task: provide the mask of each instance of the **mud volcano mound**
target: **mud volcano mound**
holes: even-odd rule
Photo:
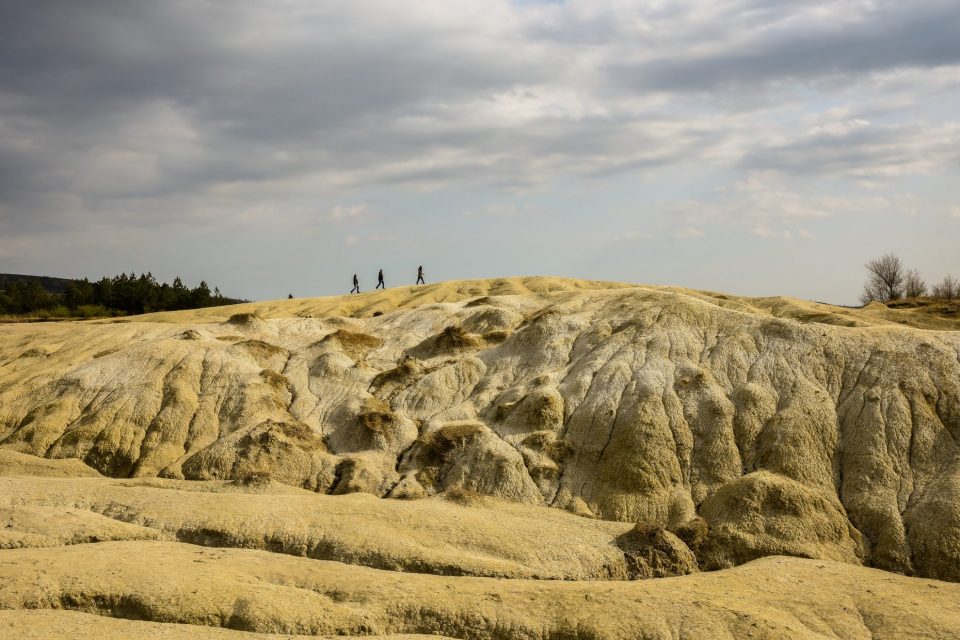
[[[0,609],[72,609],[74,618],[57,622],[83,630],[89,613],[153,621],[170,637],[188,637],[199,624],[249,631],[310,634],[437,633],[455,637],[632,637],[686,629],[684,637],[746,636],[903,634],[922,626],[931,637],[958,637],[958,586],[908,577],[960,582],[960,336],[936,317],[910,309],[847,309],[783,298],[750,299],[689,290],[543,278],[450,282],[346,297],[292,300],[144,316],[125,322],[0,326],[0,470],[4,501],[0,515]],[[0,616],[0,629],[53,623],[24,613]],[[782,575],[807,586],[786,587]]]

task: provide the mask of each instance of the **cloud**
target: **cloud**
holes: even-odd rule
[[[619,240],[626,242],[640,242],[651,241],[655,239],[655,236],[649,233],[634,231],[629,231],[619,236]]]
[[[0,7],[0,226],[8,261],[24,257],[36,237],[60,242],[86,232],[112,238],[209,230],[227,236],[238,228],[315,229],[319,232],[375,214],[388,227],[396,211],[414,211],[437,193],[444,209],[476,217],[521,217],[573,201],[600,212],[611,188],[657,191],[666,176],[684,175],[694,194],[720,176],[734,176],[726,190],[669,205],[682,235],[693,237],[724,221],[748,232],[797,235],[800,221],[867,209],[873,196],[899,206],[891,194],[898,180],[929,176],[925,190],[947,198],[960,163],[960,22],[950,0],[711,1],[571,0],[544,3],[497,0],[320,3],[302,0],[231,3],[14,0]],[[557,202],[514,201],[558,192]],[[817,183],[836,180],[828,197]]]
[[[464,212],[463,216],[467,218],[485,217],[502,218],[513,218],[520,215],[526,215],[534,212],[533,206],[529,204],[523,204],[508,202],[504,203],[490,203],[478,208],[469,210]]]
[[[946,0],[935,0],[909,4],[888,0],[843,0],[794,3],[754,0],[713,3],[706,1],[681,2],[677,11],[645,16],[652,32],[644,38],[660,43],[653,54],[635,53],[637,60],[613,65],[616,79],[648,89],[695,91],[716,90],[738,90],[758,84],[810,83],[904,67],[937,67],[960,62],[960,23],[955,19],[956,5]]]
[[[864,119],[834,120],[791,135],[785,139],[755,148],[746,154],[743,164],[748,168],[774,169],[795,174],[872,179],[885,179],[914,174],[935,174],[951,166],[960,166],[960,122],[951,122],[938,126],[926,126],[916,123],[875,125]]]
[[[673,236],[678,239],[691,239],[705,236],[704,232],[696,228],[692,227],[686,227],[676,231]]]
[[[330,211],[328,215],[329,219],[336,222],[340,222],[350,220],[355,220],[369,214],[369,209],[364,205],[352,205],[348,206],[342,205],[335,205]]]
[[[789,231],[777,231],[765,225],[759,225],[749,230],[749,233],[756,236],[767,238],[790,240],[793,234]]]
[[[678,202],[670,208],[673,214],[684,219],[701,223],[744,225],[755,235],[770,237],[777,234],[771,231],[771,225],[781,225],[793,221],[830,217],[840,202],[826,198],[809,198],[793,190],[786,176],[777,171],[754,171],[725,187],[717,188],[708,198]]]
[[[858,195],[810,194],[787,175],[777,171],[768,170],[751,172],[727,186],[717,188],[709,195],[697,200],[686,200],[666,205],[666,210],[671,217],[699,227],[717,225],[742,229],[754,236],[769,238],[790,239],[795,235],[808,239],[814,237],[808,232],[796,226],[808,220],[823,220],[838,216],[863,215],[885,212],[894,212],[910,216],[918,214],[923,202],[915,195],[908,193],[890,196],[870,195],[866,196]]]
[[[3,10],[0,115],[20,135],[4,139],[0,165],[27,200],[55,190],[90,198],[152,197],[240,184],[253,189],[281,181],[307,192],[323,188],[345,189],[384,183],[434,189],[463,184],[532,185],[567,176],[603,176],[626,171],[651,171],[677,163],[727,162],[741,156],[750,168],[812,171],[818,166],[868,175],[932,168],[946,161],[957,140],[955,127],[887,125],[839,132],[840,122],[807,132],[792,131],[779,117],[778,91],[758,87],[748,111],[726,102],[722,84],[784,82],[846,74],[861,82],[864,72],[960,63],[960,37],[952,3],[932,0],[909,4],[855,0],[798,4],[741,0],[720,5],[702,0],[684,0],[671,7],[643,2],[587,2],[518,6],[505,1],[449,3],[429,0],[412,6],[373,0],[338,4],[253,2],[201,5],[185,2],[78,3],[65,1],[8,2]],[[777,133],[761,144],[748,138],[758,123]],[[691,103],[686,90],[708,93]]]

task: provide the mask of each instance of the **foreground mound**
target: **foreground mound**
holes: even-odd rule
[[[474,497],[468,505],[443,497],[414,501],[381,500],[366,494],[328,497],[274,483],[249,488],[224,482],[0,477],[0,549],[58,546],[112,540],[175,540],[206,546],[248,548],[398,571],[455,575],[574,580],[625,580],[631,575],[617,538],[629,530],[631,525],[585,519],[556,510]]]
[[[328,497],[271,482],[193,482],[177,480],[43,477],[48,468],[0,463],[0,608],[0,635],[19,638],[197,638],[250,639],[381,636],[412,639],[418,636],[482,639],[655,638],[960,638],[960,585],[905,577],[830,561],[771,557],[709,574],[697,573],[694,558],[678,535],[695,544],[694,527],[672,534],[660,528],[585,519],[553,509],[509,503],[462,493],[415,501],[382,500],[361,494]],[[762,482],[751,493],[761,499],[777,489]],[[625,581],[689,572],[686,576],[659,580]],[[567,581],[523,579],[563,576]]]
[[[63,609],[136,620],[222,627],[265,633],[352,635],[395,633],[433,633],[461,638],[737,638],[910,637],[919,632],[926,638],[960,638],[960,615],[955,606],[960,598],[960,586],[897,576],[879,571],[823,561],[768,557],[731,570],[669,579],[632,582],[573,582],[508,580],[404,574],[248,550],[204,548],[169,542],[107,542],[91,545],[0,552],[0,609]]]
[[[692,291],[543,279],[457,283],[319,300],[245,305],[231,316],[168,314],[117,324],[18,325],[0,328],[0,447],[50,458],[79,458],[104,475],[285,484],[329,494],[364,493],[413,501],[442,493],[463,496],[485,495],[533,506],[553,506],[591,517],[642,525],[635,539],[654,540],[664,556],[635,555],[635,573],[657,572],[661,562],[702,569],[723,568],[775,553],[874,566],[909,575],[960,579],[960,333],[899,327],[888,310],[843,310],[778,298],[750,300]]]
[[[363,636],[316,636],[265,634],[199,626],[126,620],[72,611],[54,610],[0,610],[0,635],[25,640],[74,640],[78,638],[95,638],[99,640],[126,640],[132,638],[148,638],[155,640],[306,640],[325,640],[367,637]],[[386,640],[443,640],[444,636],[432,635],[382,635],[376,637]]]

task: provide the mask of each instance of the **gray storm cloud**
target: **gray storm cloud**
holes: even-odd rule
[[[373,189],[410,193],[473,189],[494,197],[576,180],[588,182],[682,166],[696,181],[698,172],[776,171],[832,179],[943,173],[957,168],[957,119],[945,105],[956,105],[960,78],[960,28],[955,3],[933,0],[909,3],[861,0],[799,3],[751,0],[718,3],[696,0],[668,3],[571,0],[557,3],[487,1],[223,3],[11,0],[0,7],[0,231],[9,243],[0,255],[15,261],[14,238],[92,226],[129,229],[216,224],[250,198],[267,199],[272,216],[312,198],[350,201]],[[811,125],[808,118],[840,104],[854,107],[824,130]],[[896,105],[876,119],[856,115],[877,103]]]

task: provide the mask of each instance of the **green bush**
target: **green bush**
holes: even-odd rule
[[[68,318],[74,316],[66,306],[58,305],[40,314],[42,317],[55,318]]]
[[[79,306],[75,309],[75,317],[86,318],[110,317],[116,314],[102,305],[87,304]]]

